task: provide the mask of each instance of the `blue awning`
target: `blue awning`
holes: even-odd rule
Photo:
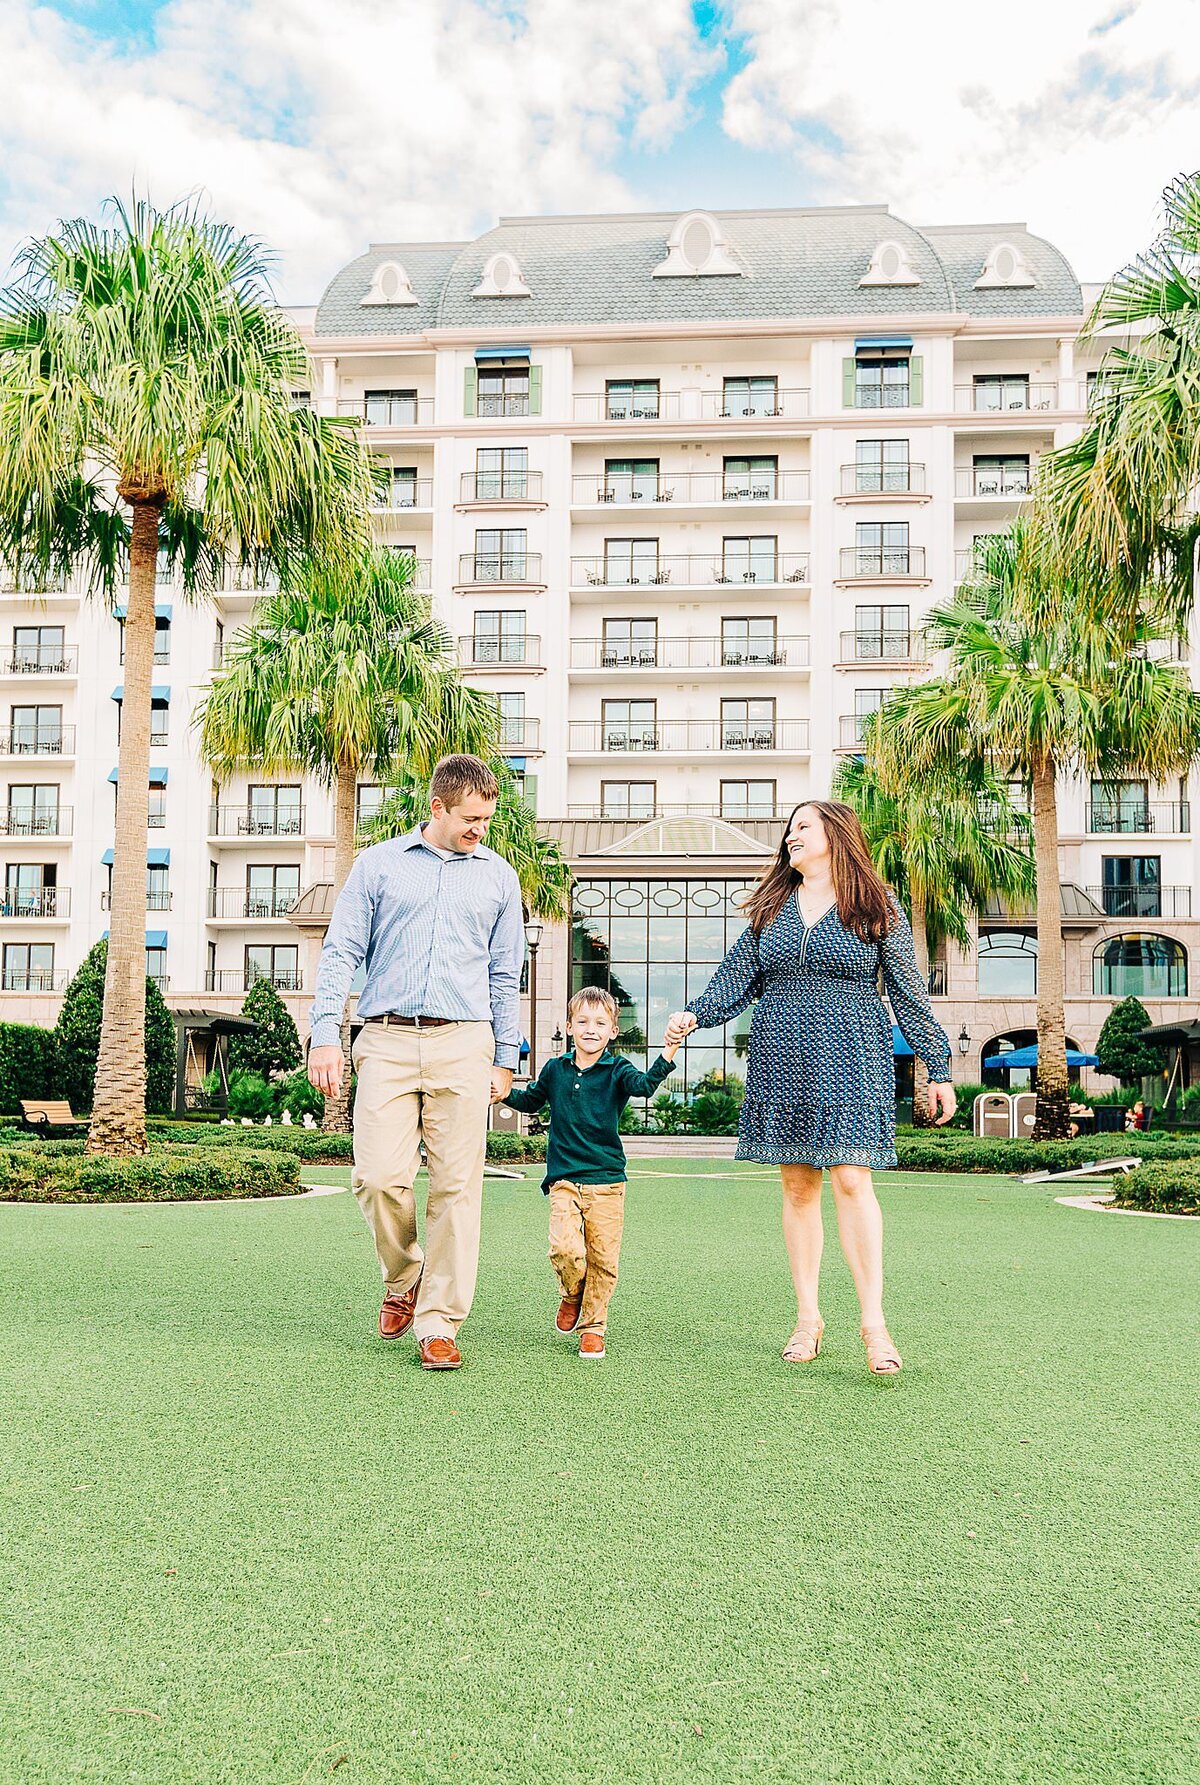
[[[1037,1067],[1038,1051],[1036,1044],[1022,1048],[1011,1050],[988,1057],[981,1062],[985,1068],[1022,1069]],[[1098,1066],[1098,1056],[1067,1048],[1066,1061],[1068,1067]]]
[[[171,624],[173,612],[173,606],[169,603],[155,603],[155,610],[156,625],[162,624],[167,625]],[[127,605],[123,604],[112,608],[113,616],[119,620],[124,620],[127,616]]]
[[[522,772],[526,771],[527,761],[524,756],[505,756],[505,760],[509,767],[516,771]]]
[[[164,766],[157,767],[152,765],[149,771],[149,782],[151,786],[166,786],[168,778],[168,769]],[[107,780],[115,785],[118,780],[118,769],[114,768],[109,772]]]
[[[145,944],[148,949],[163,949],[167,948],[168,934],[165,930],[145,931]]]
[[[894,1057],[908,1058],[913,1056],[913,1050],[903,1035],[899,1027],[893,1024],[892,1030],[893,1048]]]
[[[477,363],[497,360],[530,358],[530,348],[526,346],[505,346],[482,346],[475,350],[474,357]]]
[[[170,848],[152,848],[147,850],[147,866],[169,866],[170,860]]]
[[[153,685],[151,691],[152,704],[166,705],[170,704],[171,691],[169,685]],[[124,687],[122,683],[114,689],[110,698],[117,702],[122,702],[124,697]]]
[[[854,344],[855,352],[877,348],[887,348],[912,347],[914,343],[912,335],[894,334],[874,334],[855,338]]]

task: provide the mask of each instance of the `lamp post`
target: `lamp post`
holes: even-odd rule
[[[530,996],[530,1036],[529,1071],[530,1077],[536,1077],[537,1029],[537,954],[544,928],[543,922],[532,918],[524,924],[525,935],[530,957],[529,988]]]

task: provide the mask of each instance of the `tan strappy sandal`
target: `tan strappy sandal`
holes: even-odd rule
[[[871,1374],[889,1376],[899,1374],[903,1367],[902,1359],[884,1324],[870,1327],[864,1326],[860,1329],[867,1355],[867,1367]]]
[[[824,1321],[819,1315],[816,1320],[798,1323],[793,1334],[781,1354],[784,1361],[791,1363],[805,1363],[813,1361],[819,1355],[824,1329]]]

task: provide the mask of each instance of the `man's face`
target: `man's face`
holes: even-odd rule
[[[474,794],[465,794],[457,805],[447,808],[440,799],[434,798],[431,803],[433,838],[438,847],[464,854],[472,853],[485,838],[497,803],[496,799]]]

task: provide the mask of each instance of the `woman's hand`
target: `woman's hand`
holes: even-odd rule
[[[683,1011],[672,1014],[666,1027],[665,1036],[668,1045],[678,1046],[697,1026],[696,1017],[691,1012]]]
[[[928,1090],[930,1115],[936,1125],[944,1125],[952,1119],[956,1110],[956,1095],[952,1082],[930,1083]]]

